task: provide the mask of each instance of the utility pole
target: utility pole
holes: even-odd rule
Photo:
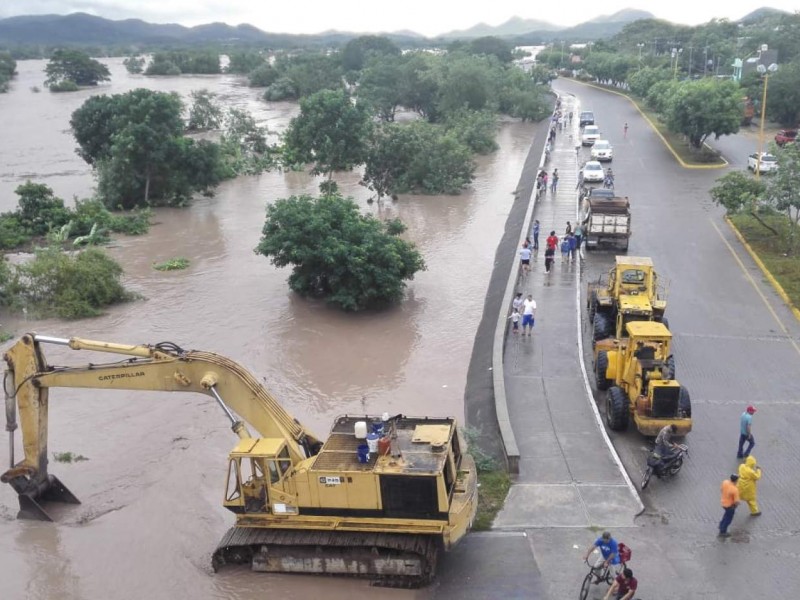
[[[691,80],[693,61],[693,46],[689,46],[690,53],[689,57],[688,74],[688,78]]]
[[[705,46],[704,51],[704,68],[703,75],[705,78],[706,74],[706,71],[708,63],[708,46]]]

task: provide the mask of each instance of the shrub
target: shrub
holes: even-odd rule
[[[182,270],[188,268],[191,262],[187,259],[182,257],[178,257],[159,263],[155,263],[153,266],[154,269],[160,271],[165,271]]]
[[[62,253],[56,246],[37,250],[34,260],[16,267],[11,286],[13,304],[18,308],[25,307],[37,317],[57,316],[61,318],[70,319],[99,316],[102,308],[132,299],[133,295],[125,290],[121,282],[123,271],[120,265],[99,248],[92,248],[73,254]]]
[[[63,81],[49,85],[50,92],[71,92],[78,91],[79,87],[74,81],[70,80],[63,80]]]

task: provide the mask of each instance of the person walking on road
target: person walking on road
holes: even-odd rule
[[[566,222],[565,235],[569,235],[573,232],[571,222],[569,221]]]
[[[560,246],[562,258],[562,262],[569,262],[570,258],[570,248],[569,235],[565,235],[562,239]]]
[[[748,504],[751,516],[759,516],[762,514],[757,503],[757,483],[760,479],[762,474],[761,469],[757,464],[755,457],[751,455],[739,467],[739,480],[737,483],[740,499]]]
[[[538,239],[540,230],[540,224],[539,220],[535,220],[533,226],[532,230],[533,244],[533,249],[538,251],[539,245]]]
[[[628,127],[628,123],[626,122],[624,123],[623,132],[624,138],[628,137],[627,136]]]
[[[524,301],[523,294],[522,292],[517,292],[514,299],[513,298],[512,307],[513,309],[522,310],[522,306]]]
[[[532,252],[528,245],[524,245],[519,251],[521,262],[521,267],[523,271],[523,274],[529,273],[531,269],[530,268],[530,263]]]
[[[530,338],[534,326],[534,322],[536,306],[536,303],[533,299],[532,295],[529,294],[523,305],[522,335],[525,336],[527,327],[527,334]]]
[[[569,241],[570,259],[572,262],[576,262],[577,246],[577,239],[574,233],[570,233],[567,237],[568,241]]]
[[[754,437],[752,431],[752,421],[753,415],[756,411],[755,407],[750,404],[742,414],[740,418],[740,435],[737,456],[740,459],[748,457],[755,444]],[[747,442],[748,446],[746,451],[743,451],[745,442]]]
[[[512,333],[516,335],[518,333],[519,329],[520,315],[519,310],[515,307],[512,312],[508,319],[512,321]]]
[[[551,231],[549,236],[546,239],[545,262],[545,270],[548,275],[551,271],[554,260],[555,252],[558,245],[558,238],[555,234],[555,231]]]
[[[735,511],[740,499],[739,491],[736,484],[739,478],[737,474],[732,474],[729,479],[722,482],[721,489],[721,505],[724,511],[723,516],[719,524],[719,537],[725,538],[730,536],[728,529],[734,517]]]
[[[576,241],[576,253],[578,257],[582,258],[581,250],[581,246],[583,239],[583,228],[579,223],[574,230],[574,234]]]
[[[558,183],[559,177],[558,170],[559,169],[555,168],[552,174],[551,181],[551,194],[555,194],[557,190]]]

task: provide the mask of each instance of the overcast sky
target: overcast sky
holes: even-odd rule
[[[64,14],[74,12],[85,12],[112,19],[137,18],[156,23],[178,23],[189,26],[216,21],[232,24],[248,23],[268,32],[315,33],[330,29],[358,32],[382,32],[406,29],[430,36],[457,29],[464,29],[481,22],[496,26],[513,16],[540,19],[560,26],[570,26],[629,7],[649,11],[657,17],[677,23],[696,25],[714,18],[737,19],[763,5],[757,2],[738,0],[710,0],[694,2],[688,10],[686,1],[642,0],[635,4],[630,0],[575,0],[564,2],[533,2],[529,0],[401,0],[390,1],[382,0],[275,0],[263,2],[256,0],[0,0],[0,18],[26,14]],[[767,0],[772,7],[792,12],[798,9],[798,0]]]

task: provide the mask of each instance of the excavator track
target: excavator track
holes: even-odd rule
[[[434,577],[441,543],[437,537],[428,535],[396,534],[338,531],[305,531],[234,527],[229,530],[220,542],[212,557],[212,565],[215,571],[227,564],[250,564],[254,571],[287,573],[326,574],[370,579],[374,585],[386,587],[416,588],[428,585]]]

